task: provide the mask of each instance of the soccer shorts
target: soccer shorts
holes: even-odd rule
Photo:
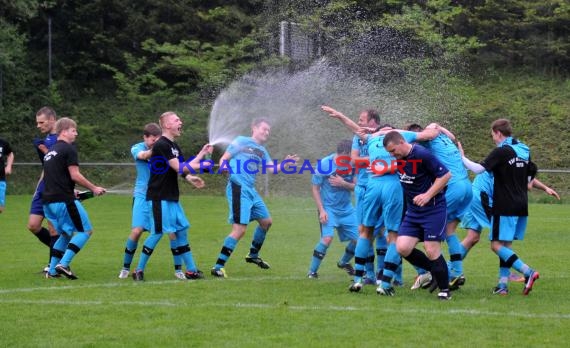
[[[363,225],[369,227],[375,227],[383,224],[387,230],[397,232],[399,229],[402,218],[403,206],[403,192],[401,184],[397,181],[382,181],[369,179],[369,184],[366,190],[363,202]]]
[[[408,236],[417,238],[421,241],[443,241],[446,237],[446,230],[447,220],[446,207],[443,203],[436,206],[411,208],[407,210],[400,227],[398,235],[401,236]]]
[[[525,233],[527,224],[528,216],[493,216],[491,219],[491,232],[489,236],[489,240],[494,241],[498,241],[511,242],[515,240],[523,240]]]
[[[59,233],[64,233],[71,237],[74,232],[86,232],[93,231],[87,213],[82,205],[77,199],[71,202],[59,202],[44,204],[43,209],[46,217],[52,224],[55,230]]]
[[[473,190],[473,194],[471,202],[467,211],[464,215],[461,221],[461,226],[464,228],[473,230],[481,234],[482,228],[490,228],[490,213],[491,209],[488,195],[477,190]]]
[[[320,224],[321,230],[321,237],[334,237],[334,229],[336,229],[340,241],[357,240],[358,238],[358,224],[356,219],[356,215],[354,211],[346,215],[340,215],[332,213],[331,210],[325,207],[328,217],[328,221],[324,224]]]
[[[6,188],[6,181],[0,181],[0,207],[5,207]]]
[[[168,201],[162,200],[160,201],[146,201],[147,205],[152,217],[150,220],[150,230],[152,234],[171,233],[179,232],[189,228],[190,224],[184,213],[182,207],[178,201]]]
[[[45,184],[43,179],[41,180],[40,180],[37,186],[32,200],[29,214],[31,215],[35,215],[44,216],[43,204],[42,199],[42,193],[44,189]]]
[[[269,218],[270,216],[269,212],[264,202],[257,192],[254,188],[247,188],[229,181],[225,191],[229,206],[229,216],[228,220],[230,224],[240,224],[245,225],[254,220]]]
[[[144,197],[137,197],[133,197],[132,212],[132,219],[131,228],[143,228],[143,230],[150,231],[151,227],[151,216],[148,202],[146,200]]]
[[[452,221],[457,219],[461,220],[464,214],[468,211],[470,203],[472,199],[473,193],[471,182],[467,179],[463,180],[459,180],[447,185],[447,189],[445,194],[447,206],[447,220]]]

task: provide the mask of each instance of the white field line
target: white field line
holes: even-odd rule
[[[165,301],[110,301],[106,300],[92,301],[52,300],[0,299],[0,303],[7,304],[38,305],[58,305],[81,306],[126,306],[174,307],[205,308],[218,307],[252,309],[281,309],[286,308],[290,310],[310,312],[313,311],[320,312],[324,311],[341,312],[385,312],[397,314],[420,314],[431,315],[435,314],[448,315],[452,315],[456,314],[469,316],[488,317],[506,317],[511,318],[516,317],[534,319],[570,319],[570,314],[545,314],[509,312],[501,312],[485,311],[469,309],[457,309],[441,310],[431,309],[427,310],[411,309],[410,310],[400,309],[373,308],[369,306],[364,307],[348,306],[300,306],[281,304],[246,303],[204,304]]]

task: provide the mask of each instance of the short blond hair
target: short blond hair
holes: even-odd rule
[[[63,117],[56,121],[55,126],[56,133],[59,135],[62,131],[67,130],[71,128],[77,128],[77,126],[76,122],[72,119],[67,117]]]
[[[159,118],[159,124],[161,128],[164,128],[164,125],[165,119],[172,115],[177,116],[177,115],[175,112],[171,111],[166,111],[168,112],[164,112]]]

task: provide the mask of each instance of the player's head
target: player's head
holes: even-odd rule
[[[170,138],[178,137],[181,133],[181,129],[183,124],[182,121],[176,113],[171,111],[167,111],[160,116],[159,121],[160,128],[162,129],[162,133]]]
[[[77,125],[75,121],[70,118],[64,117],[60,119],[55,123],[55,130],[58,136],[58,140],[63,140],[69,143],[73,143],[78,135],[77,130]]]
[[[376,128],[379,126],[380,122],[380,118],[379,114],[376,110],[372,109],[365,109],[359,114],[358,125],[361,127],[367,127]]]
[[[339,155],[350,155],[352,147],[352,141],[347,139],[344,139],[337,144],[337,149],[336,153]]]
[[[410,144],[406,142],[402,135],[397,131],[389,131],[385,136],[383,140],[383,145],[387,151],[393,156],[398,159],[400,159],[408,155],[410,150],[411,146]]]
[[[152,146],[160,137],[162,133],[162,131],[159,125],[155,123],[150,123],[146,125],[145,126],[143,130],[143,138],[145,143],[147,147],[152,147]]]
[[[252,133],[252,138],[257,142],[261,144],[265,143],[268,139],[270,134],[271,126],[268,120],[264,118],[257,118],[252,121],[251,125]]]
[[[411,124],[406,124],[404,128],[405,130],[415,132],[419,132],[423,131],[423,127],[420,125],[416,123],[409,123]]]
[[[493,140],[496,144],[500,143],[503,139],[512,136],[512,127],[510,121],[506,119],[496,119],[491,125],[491,135]]]
[[[50,133],[55,133],[56,114],[54,110],[50,107],[45,106],[38,110],[36,114],[36,121],[37,127],[41,133],[45,134]]]

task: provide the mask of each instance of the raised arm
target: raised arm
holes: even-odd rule
[[[331,115],[329,116],[338,120],[345,125],[346,129],[347,128],[354,133],[356,133],[359,129],[360,128],[357,123],[352,120],[340,112],[328,106],[322,105],[321,109]]]

